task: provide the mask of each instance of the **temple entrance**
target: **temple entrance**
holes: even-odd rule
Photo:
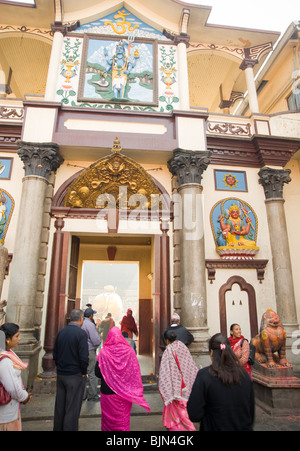
[[[132,308],[139,330],[137,341],[137,350],[143,375],[158,374],[161,352],[161,334],[170,323],[170,277],[169,222],[173,216],[171,200],[164,187],[153,178],[140,164],[121,154],[120,142],[116,138],[111,154],[98,160],[87,168],[73,175],[60,186],[53,199],[51,214],[56,218],[54,224],[53,255],[49,286],[49,310],[48,321],[53,331],[50,335],[46,331],[47,357],[51,354],[56,329],[60,329],[68,319],[71,308],[85,307],[90,302],[96,311],[95,299],[98,295],[106,300],[109,292],[120,297],[120,312],[114,313],[117,318],[116,325],[126,313],[128,307]],[[103,266],[91,280],[89,287],[82,287],[83,275],[89,273],[88,264],[93,266],[97,264]],[[107,304],[99,313],[101,318],[109,312]],[[129,281],[137,280],[133,296]],[[112,275],[119,264],[121,275]],[[133,270],[135,275],[126,273],[129,269]]]
[[[85,309],[87,304],[91,304],[93,309],[97,312],[93,317],[98,325],[109,313],[111,313],[117,327],[120,327],[120,321],[130,307],[138,327],[138,337],[133,336],[136,343],[137,355],[140,363],[142,375],[146,376],[155,372],[154,305],[152,300],[154,264],[153,259],[153,240],[152,236],[142,237],[138,236],[132,237],[111,237],[88,235],[80,235],[72,239],[71,253],[70,258],[72,268],[76,268],[77,278],[74,277],[74,272],[70,271],[69,286],[69,292],[76,292],[75,303],[69,298],[68,303],[71,307],[75,306]],[[74,240],[77,244],[77,250],[74,244]],[[77,255],[78,260],[77,265],[75,261]],[[74,289],[70,288],[73,283]]]

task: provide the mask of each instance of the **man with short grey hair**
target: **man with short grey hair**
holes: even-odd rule
[[[182,342],[187,346],[189,346],[194,340],[194,336],[184,327],[180,324],[181,320],[180,315],[176,312],[174,312],[171,317],[171,325],[166,329],[162,335],[162,340],[165,345],[166,345],[166,343],[164,335],[167,331],[171,331],[174,332],[177,337],[177,341],[178,340]]]
[[[78,431],[78,426],[79,418],[86,382],[87,371],[89,359],[87,335],[85,331],[81,329],[84,313],[81,309],[73,309],[70,315],[70,322],[67,326],[60,330],[56,338],[53,353],[53,358],[56,364],[57,370],[56,396],[54,418],[54,431]]]

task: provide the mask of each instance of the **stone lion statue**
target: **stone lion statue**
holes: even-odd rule
[[[255,361],[261,364],[266,364],[268,368],[272,368],[282,366],[287,367],[291,367],[286,358],[286,333],[283,327],[278,314],[270,308],[268,308],[262,317],[260,331],[261,332],[250,341],[256,347]]]

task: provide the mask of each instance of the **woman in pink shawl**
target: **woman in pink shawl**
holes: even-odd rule
[[[133,402],[141,406],[150,412],[150,408],[143,395],[143,387],[139,363],[136,355],[130,344],[126,341],[118,327],[113,327],[109,332],[105,343],[99,353],[97,358],[98,362],[95,369],[96,376],[101,378],[101,395],[100,399],[101,409],[101,431],[130,431],[130,415]]]
[[[194,431],[195,427],[189,418],[186,407],[192,387],[198,371],[197,367],[186,345],[177,339],[176,334],[171,331],[166,331],[164,335],[167,345],[161,360],[159,375],[159,391],[164,402],[163,415],[163,423],[166,428],[171,431]]]

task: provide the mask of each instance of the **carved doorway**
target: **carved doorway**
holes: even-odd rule
[[[249,340],[258,333],[258,326],[256,300],[256,295],[253,286],[245,281],[241,276],[231,276],[225,284],[221,286],[219,293],[220,321],[220,327],[221,331],[225,336],[229,336],[229,328],[232,323],[237,323],[241,325],[243,335]]]
[[[153,354],[155,375],[158,373],[161,350],[160,340],[162,331],[170,324],[170,267],[169,244],[169,221],[173,217],[171,199],[165,188],[137,162],[121,154],[122,149],[116,139],[111,154],[104,157],[93,163],[87,168],[75,173],[60,186],[53,199],[51,214],[55,217],[62,217],[66,219],[68,225],[63,232],[78,236],[80,240],[79,259],[76,296],[79,297],[78,282],[80,275],[80,254],[84,246],[84,241],[96,251],[98,245],[105,243],[105,250],[117,248],[117,256],[112,258],[108,254],[105,258],[98,255],[95,259],[136,260],[133,251],[134,247],[142,237],[148,237],[152,241],[151,248],[151,266],[143,276],[145,281],[140,283],[140,287],[150,283],[147,277],[151,278],[151,290],[145,294],[141,294],[139,301],[139,307],[141,327],[144,332],[139,338],[142,351]],[[138,233],[134,227],[139,223],[143,228],[147,222],[150,226],[148,231],[144,229]],[[121,245],[128,246],[128,253],[124,257],[120,258]],[[84,219],[89,220],[95,220],[87,232]]]

